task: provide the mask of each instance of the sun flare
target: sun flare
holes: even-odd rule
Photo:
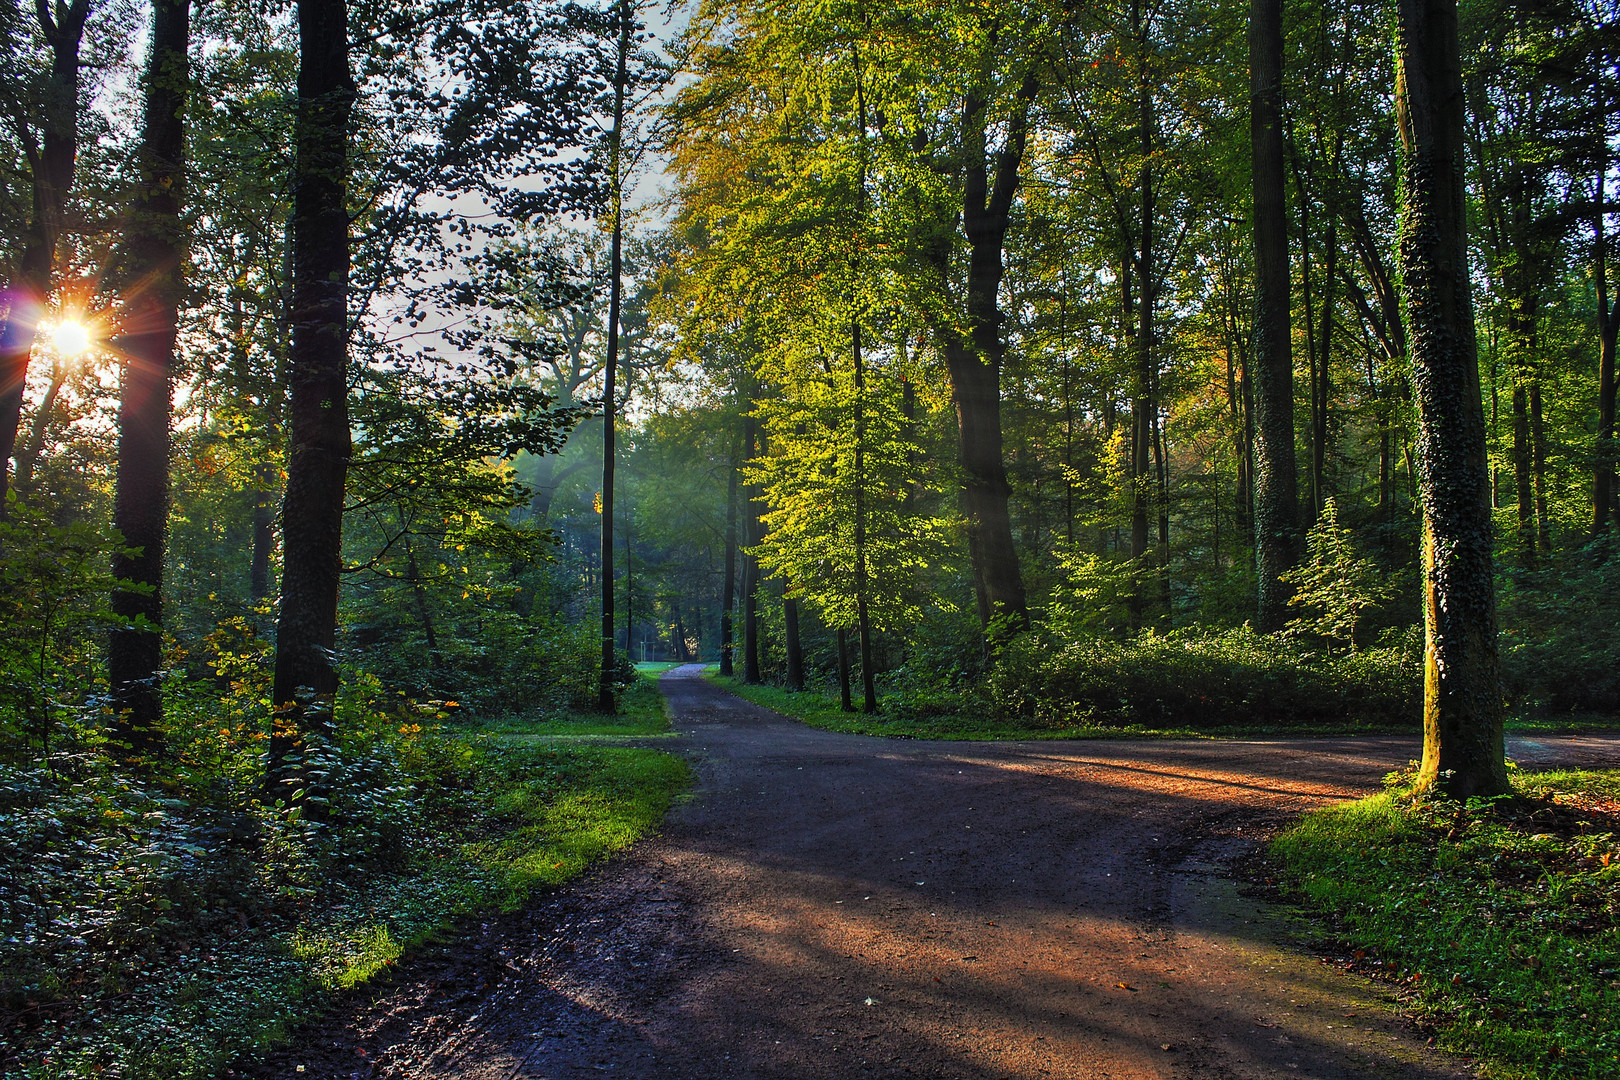
[[[52,343],[59,354],[66,358],[75,358],[88,351],[93,343],[92,333],[86,324],[76,319],[64,319],[56,324],[51,331]]]

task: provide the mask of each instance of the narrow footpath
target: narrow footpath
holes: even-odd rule
[[[1377,790],[1381,777],[1418,754],[1415,738],[1383,737],[1273,741],[916,742],[834,734],[804,727],[713,687],[695,665],[670,672],[661,684],[699,782],[660,835],[514,917],[490,922],[452,949],[408,963],[393,982],[301,1033],[290,1047],[236,1075],[544,1080],[613,1076],[659,1080],[881,1078],[1201,1078],[1432,1078],[1473,1076],[1466,1063],[1436,1052],[1396,1015],[1377,986],[1322,962],[1285,912],[1240,892],[1226,867],[1297,811]],[[1509,753],[1522,763],[1620,764],[1620,740],[1596,737],[1518,742]]]

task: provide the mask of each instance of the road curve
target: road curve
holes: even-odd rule
[[[854,1077],[1023,1078],[1435,1078],[1473,1075],[1466,1063],[1437,1053],[1397,1017],[1375,986],[1323,964],[1299,945],[1300,929],[1274,907],[1243,897],[1224,868],[1261,833],[1300,810],[1377,790],[1380,778],[1418,753],[1414,737],[1372,737],[1276,741],[920,742],[838,735],[808,728],[714,688],[695,665],[669,672],[663,683],[681,749],[695,764],[698,788],[673,811],[664,833],[516,917],[484,925],[456,951],[422,958],[372,998],[354,1001],[270,1059],[243,1067],[237,1075],[359,1077],[562,1080],[611,1076],[658,1080],[801,1080]],[[1597,738],[1540,740],[1510,749],[1522,762],[1620,763],[1620,741]]]

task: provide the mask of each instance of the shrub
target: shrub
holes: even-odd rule
[[[1501,653],[1505,690],[1511,703],[1532,711],[1620,713],[1620,620],[1615,619],[1614,598],[1620,594],[1620,544],[1611,538],[1536,571],[1511,571],[1503,575],[1500,591]]]
[[[1422,695],[1419,638],[1410,632],[1393,643],[1343,656],[1300,651],[1299,643],[1259,634],[1246,627],[1231,631],[1179,630],[1162,635],[1150,632],[1131,638],[1083,637],[1067,641],[1025,634],[1005,649],[984,685],[994,707],[1007,716],[1023,718],[1042,726],[1099,725],[1173,726],[1195,728],[1284,727],[1342,723],[1411,726],[1420,719]]]

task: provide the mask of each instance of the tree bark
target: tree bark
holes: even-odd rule
[[[631,46],[630,0],[622,0],[617,4],[619,27],[615,68],[613,118],[608,137],[612,230],[609,273],[610,296],[607,335],[607,354],[604,366],[604,413],[601,546],[603,569],[601,611],[601,652],[597,708],[605,714],[617,711],[614,688],[615,646],[613,513],[616,458],[616,375],[618,364],[620,312],[622,299],[622,207],[621,140],[625,106],[628,56]],[[629,652],[631,627],[626,622],[626,647]],[[627,545],[627,567],[630,553]]]
[[[743,572],[742,576],[744,681],[751,684],[763,683],[760,661],[758,599],[761,570],[758,557],[750,550],[743,553]],[[748,484],[744,492],[746,511],[743,520],[744,535],[749,550],[762,541],[759,494],[753,484]],[[747,458],[750,462],[761,454],[757,421],[750,415],[745,418],[744,434]]]
[[[41,136],[37,145],[24,132],[21,139],[30,168],[32,207],[15,276],[0,298],[5,311],[0,311],[0,519],[5,516],[10,462],[15,452],[29,361],[37,330],[52,291],[59,242],[65,230],[64,213],[75,170],[78,131],[80,52],[84,26],[90,10],[90,0],[73,0],[68,4],[37,4],[36,11],[51,54],[52,65],[46,88]]]
[[[1511,402],[1513,421],[1513,451],[1517,517],[1517,543],[1520,557],[1525,566],[1534,566],[1536,551],[1531,471],[1531,443],[1527,385],[1530,377],[1516,364]]]
[[[263,465],[257,469],[258,487],[253,493],[254,504],[253,537],[250,570],[250,599],[257,602],[269,595],[271,562],[274,544],[274,504],[268,481],[273,479],[273,466]]]
[[[1407,313],[1418,421],[1419,496],[1423,517],[1423,574],[1426,645],[1425,653],[1424,750],[1418,785],[1462,798],[1508,792],[1504,754],[1486,442],[1467,255],[1463,96],[1455,0],[1399,0],[1396,43],[1397,119],[1403,147],[1399,260]]]
[[[733,614],[736,602],[736,577],[739,453],[734,445],[728,474],[727,493],[727,512],[724,545],[724,576],[720,617],[720,652],[719,669],[722,676],[730,677],[734,675],[734,647]]]
[[[1312,515],[1313,524],[1331,493],[1327,473],[1328,463],[1331,457],[1330,435],[1330,407],[1332,388],[1331,360],[1337,283],[1339,272],[1339,250],[1335,163],[1325,184],[1324,209],[1325,218],[1323,278],[1319,314],[1317,382],[1313,394],[1313,489],[1317,495]]]
[[[863,711],[871,715],[878,711],[873,664],[872,628],[868,603],[868,590],[865,454],[866,423],[865,418],[865,370],[860,322],[857,318],[850,323],[854,372],[855,408],[855,513],[854,532],[857,621],[862,668]]]
[[[1594,534],[1605,533],[1612,525],[1620,524],[1620,500],[1616,488],[1616,353],[1617,335],[1620,331],[1620,298],[1610,302],[1607,277],[1607,245],[1604,216],[1604,176],[1600,173],[1597,188],[1595,228],[1595,275],[1599,324],[1598,423],[1594,472],[1592,526]]]
[[[1290,273],[1287,241],[1281,96],[1283,49],[1281,0],[1252,0],[1249,34],[1251,73],[1251,130],[1254,195],[1253,212],[1257,284],[1253,386],[1255,401],[1255,519],[1257,582],[1257,626],[1264,632],[1275,632],[1285,625],[1290,590],[1280,577],[1298,561],[1299,541],[1290,328]]]
[[[15,454],[16,482],[15,487],[20,495],[26,492],[31,485],[35,467],[42,452],[51,414],[65,382],[68,373],[64,364],[58,360],[53,363],[51,376],[44,395],[30,425],[28,436]]]
[[[989,634],[1002,618],[1016,629],[1027,625],[1027,604],[1011,523],[1009,501],[1011,489],[1005,468],[1000,403],[1000,373],[1006,349],[997,297],[1004,271],[1003,251],[1027,136],[1029,108],[1039,89],[1033,74],[1026,76],[1018,91],[1004,146],[995,156],[992,175],[986,134],[990,102],[978,92],[969,92],[962,107],[965,156],[961,225],[970,250],[965,293],[966,334],[949,325],[937,330],[950,376],[958,423],[958,456],[962,471],[962,499],[981,625]],[[936,271],[945,274],[948,253],[935,253]]]
[[[799,607],[797,598],[786,594],[790,585],[784,581],[784,597],[783,602],[786,663],[786,676],[789,689],[801,692],[805,686],[802,646],[800,635],[799,618]]]
[[[350,119],[356,90],[350,69],[346,0],[298,0],[297,13],[300,43],[293,193],[292,284],[292,339],[289,351],[289,456],[282,514],[283,563],[272,696],[277,718],[270,742],[266,780],[270,794],[289,800],[311,779],[303,753],[309,735],[330,735],[339,678],[334,659],[346,474],[352,450],[347,398],[350,249],[348,205]]]
[[[114,715],[113,738],[133,759],[145,759],[161,750],[163,711],[160,680],[162,648],[162,582],[168,520],[171,390],[179,306],[183,290],[181,201],[184,184],[185,113],[189,82],[189,0],[155,0],[141,142],[136,154],[136,184],[127,236],[127,280],[131,285],[122,320],[127,329],[120,343],[125,362],[120,396],[118,458],[113,523],[131,553],[114,555],[113,575],[140,588],[115,588],[111,598],[114,613],[132,624],[114,629],[109,638],[108,675]]]
[[[852,696],[851,673],[847,629],[840,627],[836,633],[837,663],[840,693],[840,701],[842,712],[855,712]]]
[[[413,600],[423,629],[425,641],[429,652],[431,666],[435,673],[442,671],[443,663],[435,626],[413,548],[407,539],[406,544],[408,582],[412,590]]]
[[[1139,88],[1139,147],[1142,159],[1139,175],[1138,206],[1138,250],[1133,253],[1137,283],[1134,344],[1135,365],[1132,412],[1132,556],[1136,563],[1133,578],[1132,612],[1134,625],[1140,623],[1146,608],[1147,567],[1143,565],[1149,538],[1149,510],[1156,504],[1159,490],[1152,464],[1157,452],[1157,409],[1154,340],[1155,331],[1155,191],[1152,164],[1153,141],[1151,92],[1145,84]],[[1166,568],[1161,564],[1155,571],[1155,577]]]

